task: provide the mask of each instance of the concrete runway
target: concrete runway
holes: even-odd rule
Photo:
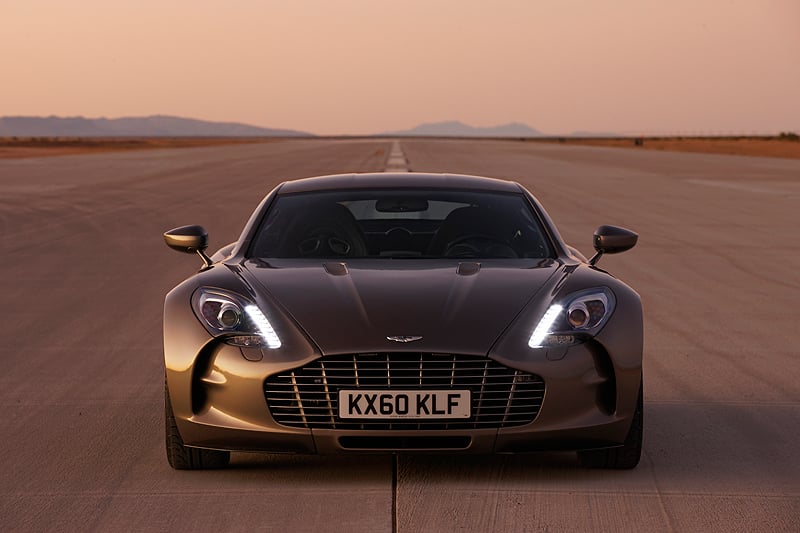
[[[407,164],[414,171],[464,172],[519,180],[541,199],[568,242],[590,255],[592,231],[602,223],[622,225],[640,232],[640,245],[623,255],[603,257],[600,265],[639,290],[646,312],[644,457],[638,469],[627,472],[581,470],[573,454],[481,457],[413,456],[284,457],[234,453],[232,468],[223,471],[181,472],[170,470],[164,454],[162,382],[161,321],[163,294],[199,267],[199,259],[170,252],[160,238],[163,230],[193,222],[208,228],[213,249],[234,240],[258,201],[281,180],[328,173],[384,170],[393,143],[389,140],[359,141],[297,140],[262,144],[0,161],[0,280],[4,305],[0,335],[0,404],[4,413],[0,433],[0,527],[3,531],[148,530],[222,531],[800,531],[800,351],[794,338],[800,311],[800,161],[493,141],[399,141]]]

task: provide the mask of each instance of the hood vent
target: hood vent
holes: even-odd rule
[[[469,276],[477,274],[480,270],[482,264],[475,262],[463,262],[458,264],[456,271],[457,274],[463,276]]]
[[[326,272],[331,275],[336,276],[344,276],[349,274],[349,272],[346,264],[342,262],[335,263],[333,262],[327,262],[323,264],[323,265]]]

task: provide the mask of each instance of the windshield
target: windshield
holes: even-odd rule
[[[525,198],[519,194],[421,189],[417,190],[349,190],[279,195],[272,204],[253,241],[249,256],[261,258],[357,258],[361,257],[410,258],[553,258],[552,249],[538,218]]]

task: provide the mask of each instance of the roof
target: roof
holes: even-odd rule
[[[517,183],[510,181],[477,176],[454,174],[420,173],[387,173],[342,174],[307,178],[284,182],[280,189],[279,194],[344,189],[371,188],[433,188],[479,190],[519,193],[522,189]]]

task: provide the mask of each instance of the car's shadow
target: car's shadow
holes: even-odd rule
[[[395,455],[391,453],[316,456],[306,455],[287,455],[252,453],[233,453],[230,466],[225,470],[235,472],[270,472],[270,476],[305,479],[312,477],[326,478],[337,482],[376,479],[388,480],[394,477],[400,480],[423,473],[427,477],[441,478],[468,477],[496,477],[498,472],[516,471],[521,468],[548,471],[574,470],[580,469],[575,452],[545,452],[509,455],[465,455],[445,453],[409,453],[403,452]]]
[[[692,403],[654,401],[645,405],[645,434],[642,461],[636,469],[628,471],[582,469],[574,452],[546,452],[511,455],[414,454],[408,453],[392,454],[324,456],[296,456],[234,453],[230,471],[266,471],[285,478],[314,478],[358,483],[370,480],[385,480],[393,474],[398,481],[423,480],[433,483],[455,481],[470,484],[498,483],[511,485],[538,480],[544,483],[571,480],[600,482],[614,479],[644,482],[656,478],[663,484],[700,484],[712,490],[715,483],[728,479],[737,471],[737,476],[765,486],[780,484],[800,474],[800,466],[787,442],[786,428],[796,427],[798,420],[794,404]]]

